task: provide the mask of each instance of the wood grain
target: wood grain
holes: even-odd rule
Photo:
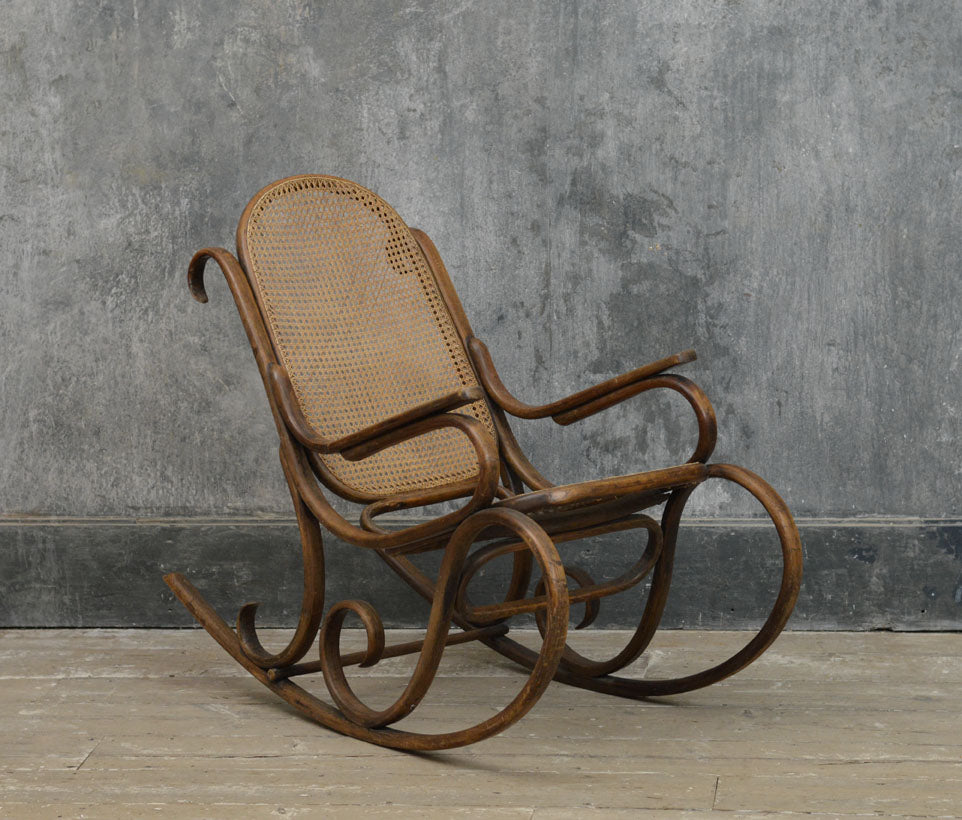
[[[962,704],[962,634],[788,633],[747,670],[706,690],[638,702],[601,697],[572,687],[551,686],[526,720],[466,749],[422,755],[403,754],[338,735],[296,717],[198,630],[9,630],[0,634],[0,817],[348,817],[587,818],[790,818],[818,812],[828,816],[962,817],[962,737],[956,727]],[[480,719],[516,694],[517,669],[475,643],[449,648],[422,709],[398,724],[401,729],[442,732],[462,724],[466,709]],[[683,673],[741,645],[745,633],[668,632],[656,636],[648,659],[627,670],[638,677]],[[351,685],[364,696],[392,686],[402,690],[417,659],[402,655],[370,669],[350,668]],[[625,643],[626,632],[590,631],[571,636],[572,644],[588,656],[602,656]],[[344,650],[359,650],[366,644],[362,631],[343,633]],[[410,630],[388,630],[390,643],[412,639]],[[537,632],[521,632],[521,643],[536,645]],[[290,636],[263,631],[272,644]]]

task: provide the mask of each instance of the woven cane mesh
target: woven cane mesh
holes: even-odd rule
[[[249,212],[246,233],[249,270],[279,357],[288,372],[301,408],[315,430],[324,437],[339,437],[476,382],[461,341],[415,238],[393,209],[373,193],[353,183],[327,176],[305,176],[283,181],[264,192]],[[359,462],[350,462],[336,455],[324,455],[322,460],[336,477],[353,489],[380,496],[435,487],[477,475],[476,453],[467,438],[456,430],[438,430],[400,444]],[[479,419],[494,434],[491,419],[483,401],[458,410]]]

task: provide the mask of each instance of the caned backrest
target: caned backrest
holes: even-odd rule
[[[320,436],[336,438],[477,382],[448,309],[416,239],[395,211],[374,193],[354,183],[330,176],[306,175],[283,180],[261,191],[249,205],[238,231],[240,251],[279,359],[289,374],[302,411]],[[362,495],[388,496],[407,491],[435,487],[470,478],[477,474],[476,452],[463,434],[446,428],[415,438],[356,463],[334,455],[321,456],[333,476]],[[495,435],[488,409],[482,400],[457,411],[477,418]]]

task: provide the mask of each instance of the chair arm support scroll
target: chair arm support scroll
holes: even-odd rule
[[[462,507],[432,520],[396,531],[382,532],[373,527],[361,529],[346,521],[340,513],[332,508],[314,482],[308,482],[305,477],[307,470],[302,471],[297,486],[306,503],[334,534],[358,546],[383,549],[424,540],[443,532],[445,528],[457,523],[474,511],[488,506],[496,495],[500,476],[500,463],[497,444],[483,424],[473,417],[456,413],[439,413],[397,428],[339,453],[347,460],[360,460],[403,441],[445,428],[453,428],[464,434],[474,448],[478,465],[478,475],[453,486],[454,493],[439,493],[437,489],[417,490],[380,499],[364,508],[360,520],[368,524],[376,515],[462,497],[470,497]]]
[[[698,440],[694,452],[687,462],[692,463],[699,462],[704,464],[713,452],[717,439],[717,422],[713,406],[704,391],[692,380],[676,374],[660,374],[614,391],[595,400],[558,414],[552,418],[560,425],[568,425],[608,408],[631,397],[650,390],[662,388],[673,390],[679,393],[687,400],[695,414],[698,427]]]
[[[663,372],[673,366],[695,360],[695,351],[688,350],[661,359],[555,402],[539,406],[524,404],[511,395],[498,376],[489,352],[483,342],[474,337],[469,337],[468,347],[482,383],[493,401],[502,409],[518,418],[533,419],[550,417],[559,425],[568,425],[586,418],[634,396],[653,389],[664,388],[680,393],[688,402],[694,411],[698,425],[698,441],[689,462],[705,462],[713,451],[717,437],[717,424],[714,410],[706,394],[696,383],[684,377]]]
[[[335,439],[326,439],[316,434],[300,407],[292,383],[284,368],[272,362],[268,367],[268,381],[284,422],[294,437],[307,448],[322,454],[339,453],[350,460],[358,460],[366,456],[358,455],[363,447],[389,434],[406,432],[415,424],[479,400],[483,394],[481,388],[476,386],[467,387],[429,401],[387,418],[349,434]],[[365,454],[376,452],[379,447],[372,450],[364,450]],[[410,436],[405,434],[399,440]]]
[[[592,414],[635,394],[627,391],[645,380],[675,366],[696,360],[695,350],[690,349],[660,359],[554,402],[538,406],[526,404],[515,398],[501,381],[486,345],[475,337],[470,337],[466,343],[482,383],[490,396],[499,407],[515,417],[527,419],[538,419],[551,416],[557,423],[564,425],[585,417],[591,413],[568,418],[570,414],[583,407],[593,407]]]

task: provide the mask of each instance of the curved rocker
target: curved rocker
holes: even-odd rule
[[[475,338],[436,248],[424,233],[408,228],[388,204],[357,184],[330,176],[304,175],[279,181],[258,192],[244,211],[236,233],[239,260],[223,248],[206,248],[195,254],[188,268],[189,289],[198,301],[207,301],[203,268],[214,259],[228,282],[260,371],[280,441],[280,457],[299,525],[305,578],[300,614],[292,639],[277,653],[264,648],[256,631],[256,602],[241,607],[234,631],[179,573],[164,578],[175,594],[223,648],[254,677],[304,714],[332,730],[379,745],[410,750],[446,749],[475,742],[505,729],[531,709],[551,680],[629,698],[680,693],[716,682],[750,664],[771,644],[789,619],[801,582],[801,547],[795,523],[782,499],[758,475],[737,466],[707,463],[718,435],[713,406],[695,382],[667,370],[695,359],[693,350],[669,356],[549,404],[529,406],[506,389],[483,342]],[[624,678],[615,675],[645,652],[660,623],[670,590],[677,536],[684,508],[694,488],[711,478],[735,482],[754,496],[770,516],[781,544],[783,567],[780,589],[770,614],[759,632],[730,658],[696,674],[665,680]],[[506,418],[549,419],[566,426],[656,388],[677,392],[691,405],[699,431],[689,462],[661,469],[562,486],[554,486],[524,455]],[[516,697],[493,717],[457,732],[422,734],[391,728],[422,703],[448,646],[477,640],[530,670]],[[400,578],[431,604],[424,639],[387,647],[381,617],[370,603],[352,599],[334,603],[325,614],[322,527],[353,545],[373,550]],[[606,660],[590,660],[566,644],[570,606],[585,604],[577,630],[592,624],[605,597],[634,588],[650,575],[652,583],[635,632],[621,651]],[[555,545],[629,529],[647,534],[637,561],[615,578],[597,583],[584,568],[563,565]],[[377,710],[364,703],[352,688],[344,669],[410,653],[419,654],[407,686],[390,706]],[[513,566],[502,600],[479,604],[471,600],[470,587],[484,565],[504,556]],[[377,520],[381,515],[457,499],[460,508],[401,529],[385,529]],[[543,639],[537,652],[508,638],[511,617],[533,613]],[[361,652],[341,653],[340,635],[348,615],[361,619],[368,645]],[[437,578],[427,577],[409,557],[425,551],[443,551]],[[321,674],[333,706],[293,682],[294,677]],[[354,524],[330,503],[328,493],[363,506]],[[644,511],[663,505],[660,522]],[[303,660],[317,640],[317,660]]]
[[[608,661],[594,661],[566,646],[556,680],[591,690],[633,699],[676,694],[708,686],[738,672],[757,658],[769,647],[787,623],[799,591],[802,571],[802,554],[799,534],[786,505],[774,490],[756,474],[734,465],[714,464],[708,467],[708,476],[728,479],[747,489],[763,504],[775,527],[780,541],[783,567],[779,592],[766,621],[756,635],[738,652],[726,660],[698,673],[671,679],[632,679],[615,677],[611,674],[634,662],[644,652],[654,635],[668,598],[678,522],[689,492],[680,493],[668,503],[663,528],[668,535],[653,577],[647,605],[636,631],[624,649]],[[511,639],[500,637],[490,644],[505,657],[530,667],[536,654]]]

